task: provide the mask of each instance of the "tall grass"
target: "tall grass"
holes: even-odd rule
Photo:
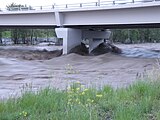
[[[92,88],[88,89],[84,88],[80,83],[75,83],[65,91],[61,91],[49,88],[43,89],[36,93],[30,92],[26,92],[20,97],[16,99],[11,98],[6,101],[0,101],[0,120],[160,120],[160,82],[156,81],[152,82],[143,82],[141,81],[127,88],[112,89],[110,86],[105,86],[102,90],[97,90]]]

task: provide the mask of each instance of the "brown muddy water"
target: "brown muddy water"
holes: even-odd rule
[[[30,47],[24,46],[1,46],[0,49],[0,98],[3,99],[10,97],[15,97],[20,95],[24,88],[31,88],[35,91],[41,88],[44,88],[50,86],[59,89],[66,89],[67,86],[74,82],[80,82],[87,87],[95,87],[100,88],[106,85],[110,85],[115,88],[120,87],[127,87],[135,81],[140,77],[151,71],[158,66],[157,61],[159,57],[159,44],[140,44],[136,45],[116,45],[121,48],[124,52],[120,55],[109,53],[97,56],[82,56],[75,54],[63,55],[58,57],[52,56],[52,58],[46,58],[46,56],[50,56],[52,53],[45,53],[42,58],[44,59],[32,59],[32,55],[34,58],[42,56],[40,51],[44,49],[51,51],[61,49],[61,47],[49,46],[28,46]],[[35,52],[27,52],[30,51],[39,51],[35,57]],[[30,57],[31,59],[25,59]]]

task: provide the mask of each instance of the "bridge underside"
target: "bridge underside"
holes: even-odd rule
[[[110,35],[110,31],[105,31],[108,29],[125,29],[130,28],[128,29],[135,28],[160,28],[160,23],[158,24],[128,24],[110,25],[94,25],[80,26],[82,25],[74,26],[64,26],[63,28],[59,28],[55,26],[49,25],[50,26],[38,25],[28,25],[23,26],[19,25],[12,26],[6,25],[8,26],[0,26],[0,29],[5,28],[13,28],[13,29],[17,28],[30,29],[32,28],[37,29],[42,29],[40,28],[47,29],[51,29],[55,28],[56,32],[58,38],[62,38],[63,40],[63,54],[68,54],[72,48],[76,46],[81,44],[82,39],[88,39],[89,41],[89,51],[93,50],[96,47],[101,43],[102,43],[104,39],[109,39]]]
[[[94,29],[92,30],[97,29],[103,29],[101,30],[106,29],[126,29],[130,28],[128,29],[134,28],[132,29],[137,28],[160,28],[160,23],[151,23],[149,24],[118,24],[104,25],[89,25],[83,26],[79,25],[75,26],[66,26],[64,27],[69,28],[84,29]]]
[[[148,24],[120,24],[104,25],[79,25],[73,26],[67,25],[69,26],[64,26],[64,28],[70,28],[90,30],[98,30],[113,29],[129,29],[127,28],[131,29],[134,28],[132,29],[137,28],[160,28],[160,23],[150,23]],[[2,25],[4,26],[0,25],[0,28],[15,28],[13,29],[17,28],[32,29],[30,28],[39,29],[49,29],[58,28],[57,26],[51,25]]]

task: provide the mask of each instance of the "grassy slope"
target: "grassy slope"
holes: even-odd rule
[[[115,90],[108,86],[105,87],[101,90],[89,89],[85,89],[78,83],[76,83],[70,88],[66,91],[60,91],[47,88],[44,90],[42,90],[35,94],[30,92],[26,92],[21,98],[15,99],[11,99],[4,102],[0,102],[0,120],[112,120],[110,119],[117,120],[160,120],[160,82],[140,82],[133,85],[128,88],[123,88]]]

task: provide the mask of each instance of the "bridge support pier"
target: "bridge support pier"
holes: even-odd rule
[[[82,33],[80,29],[65,28],[56,28],[55,31],[58,38],[63,38],[63,54],[68,54],[72,48],[76,46],[81,44],[82,37]]]
[[[105,40],[101,39],[90,39],[89,42],[89,53],[101,43]]]
[[[101,43],[104,42],[104,39],[109,40],[109,39],[111,32],[110,30],[102,31],[92,31],[86,30],[88,31],[83,31],[82,34],[82,38],[87,39],[85,38],[89,39],[89,53]]]
[[[74,48],[76,46],[81,44],[82,39],[89,39],[89,52],[90,52],[95,48],[101,43],[102,43],[104,39],[109,39],[110,35],[111,32],[109,30],[105,31],[97,31],[83,30],[79,29],[67,28],[56,28],[55,31],[58,38],[62,38],[63,40],[63,54],[68,54],[72,48]]]

